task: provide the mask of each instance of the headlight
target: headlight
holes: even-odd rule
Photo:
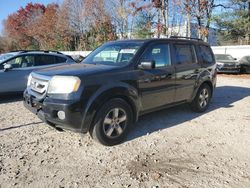
[[[78,77],[70,76],[55,76],[50,80],[48,90],[49,95],[50,94],[68,94],[74,92],[76,92],[79,88],[81,81]]]
[[[31,74],[29,74],[27,83],[27,87],[30,86],[32,77]]]

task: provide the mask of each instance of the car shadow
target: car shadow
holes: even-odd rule
[[[0,96],[0,104],[7,103],[22,101],[23,99],[23,95],[22,93],[18,93],[16,94],[1,95]]]
[[[222,86],[215,89],[213,97],[209,107],[207,111],[203,113],[197,113],[192,111],[187,104],[178,106],[163,110],[154,112],[140,117],[139,120],[134,127],[130,132],[126,141],[129,141],[154,132],[172,127],[191,120],[215,110],[221,108],[230,108],[234,107],[234,103],[246,97],[250,96],[250,88],[239,87],[231,86]]]

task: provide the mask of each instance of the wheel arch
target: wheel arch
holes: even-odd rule
[[[136,122],[138,118],[139,114],[138,93],[136,89],[128,85],[126,86],[122,86],[110,87],[106,88],[102,88],[97,91],[90,99],[83,113],[84,115],[83,121],[81,126],[84,133],[88,132],[92,126],[98,110],[103,105],[108,101],[112,99],[118,98],[123,100],[127,103],[129,104],[133,113],[133,122]]]
[[[203,82],[200,86],[200,87],[205,84],[206,84],[210,87],[211,91],[211,96],[212,98],[214,88],[212,82],[207,80]]]
[[[192,95],[192,97],[189,102],[192,102],[195,97],[196,96],[199,89],[202,85],[206,84],[210,87],[211,91],[211,98],[213,96],[214,88],[213,84],[211,80],[207,79],[207,80],[200,81],[198,85],[197,83],[197,86],[196,86]]]

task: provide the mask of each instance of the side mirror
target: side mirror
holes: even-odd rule
[[[146,62],[141,62],[138,67],[141,69],[154,69],[155,67],[155,61],[144,61]]]
[[[4,72],[9,71],[7,70],[12,69],[12,65],[10,64],[4,64]]]

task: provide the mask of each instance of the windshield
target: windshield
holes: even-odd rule
[[[231,55],[223,54],[215,54],[215,59],[218,60],[234,60],[234,59]]]
[[[104,45],[98,48],[89,55],[88,54],[87,58],[82,61],[82,63],[93,64],[102,64],[118,66],[122,66],[128,64],[135,55],[139,48],[142,46],[143,42],[126,42],[122,43],[116,43]]]
[[[0,57],[0,63],[16,55],[18,53],[4,53],[6,54],[1,54]]]

